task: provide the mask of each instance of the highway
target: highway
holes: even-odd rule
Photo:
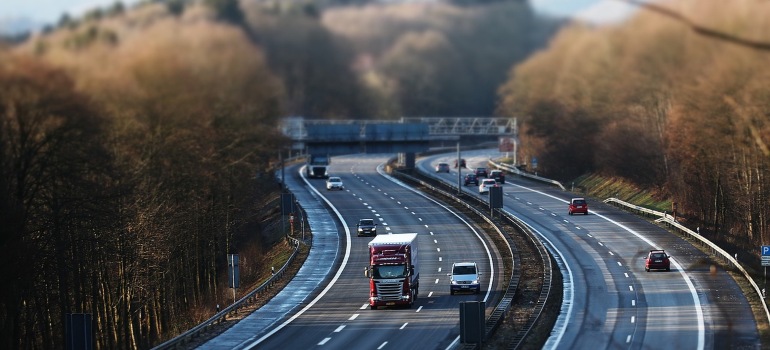
[[[546,348],[573,349],[655,349],[662,348],[689,349],[758,348],[760,343],[756,325],[749,304],[736,283],[725,271],[709,263],[709,258],[687,242],[659,227],[628,213],[589,199],[589,215],[567,215],[567,201],[575,195],[541,184],[509,176],[503,186],[505,210],[517,216],[537,231],[558,256],[565,279],[564,303],[562,313]],[[671,272],[644,272],[644,259],[646,251],[660,247],[673,256]],[[430,157],[417,164],[422,170],[455,185],[459,176],[454,169],[451,173],[435,173],[433,169],[438,162],[454,163],[455,153]],[[493,151],[463,152],[469,168],[486,165],[488,158],[500,155]],[[471,185],[463,189],[478,196],[478,188]]]
[[[327,200],[340,214],[345,224],[336,223],[340,237],[335,258],[328,258],[329,272],[312,292],[303,290],[292,310],[273,324],[245,332],[245,338],[234,340],[238,327],[249,328],[244,320],[202,348],[282,348],[378,349],[415,348],[445,349],[456,345],[458,336],[458,301],[492,299],[502,289],[499,263],[490,244],[479,238],[478,232],[438,204],[384,177],[377,169],[387,157],[358,155],[333,158],[332,174],[344,178],[345,191],[325,191],[322,180],[310,180],[310,196]],[[545,349],[646,349],[661,348],[696,349],[761,348],[755,321],[745,296],[728,273],[710,263],[710,258],[686,241],[634,215],[589,198],[589,215],[567,216],[567,203],[572,194],[546,185],[508,176],[504,186],[504,210],[517,216],[534,229],[556,257],[565,280],[564,301],[561,314]],[[416,232],[420,234],[421,266],[420,296],[411,309],[368,310],[367,280],[363,275],[368,237],[355,237],[354,224],[363,217],[377,218],[380,232]],[[480,295],[449,295],[446,271],[453,261],[470,260],[479,262],[484,292]],[[644,254],[652,248],[664,248],[672,257],[672,272],[644,272]],[[433,168],[438,161],[454,164],[454,154],[443,154],[420,159],[417,165],[426,173],[453,184],[459,180],[456,168],[448,174],[434,172]],[[489,158],[500,154],[487,150],[462,153],[469,167],[484,166]],[[467,186],[463,189],[477,196],[477,186]],[[292,181],[299,181],[296,166],[291,173]],[[290,289],[278,295],[293,293]]]
[[[323,180],[308,180],[315,196],[323,197],[344,222],[338,225],[342,247],[330,274],[336,276],[324,280],[312,301],[300,298],[303,303],[281,321],[279,330],[259,336],[253,332],[239,330],[248,328],[249,319],[242,321],[218,337],[205,344],[203,348],[230,348],[305,349],[309,348],[352,349],[446,348],[457,342],[459,337],[459,301],[493,300],[502,288],[500,263],[494,248],[474,226],[437,203],[381,175],[378,170],[388,156],[357,156],[335,157],[329,172],[344,179],[345,191],[326,191]],[[417,232],[420,252],[420,288],[418,298],[412,308],[369,310],[368,305],[368,282],[363,273],[368,258],[367,243],[373,238],[356,236],[354,230],[359,218],[375,218],[378,222],[378,234]],[[482,293],[450,296],[447,272],[455,261],[477,261],[481,274]],[[296,167],[290,176],[297,176]],[[488,311],[495,305],[488,303]]]

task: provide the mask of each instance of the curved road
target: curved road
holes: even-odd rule
[[[561,316],[547,344],[546,348],[583,349],[699,349],[760,348],[758,330],[747,301],[741,290],[727,272],[710,264],[707,256],[687,242],[659,227],[633,215],[589,199],[589,215],[568,216],[566,207],[571,194],[541,184],[509,176],[503,186],[505,210],[517,216],[538,232],[558,257],[565,279],[564,303]],[[656,248],[663,248],[673,257],[671,272],[644,272],[644,259],[646,252]],[[459,176],[454,168],[450,174],[433,172],[437,162],[454,163],[455,153],[427,157],[417,164],[422,170],[454,185]],[[485,166],[489,158],[499,156],[495,151],[463,152],[469,168]],[[468,186],[463,189],[478,196],[477,186]]]
[[[330,170],[331,174],[341,177],[346,188],[342,191],[325,191],[324,180],[307,180],[316,196],[323,196],[345,221],[339,227],[343,246],[331,275],[318,289],[324,288],[311,299],[307,298],[292,312],[301,311],[290,318],[291,323],[281,319],[279,330],[260,336],[239,330],[248,327],[249,318],[240,322],[203,347],[297,349],[317,348],[346,349],[383,349],[446,348],[457,342],[459,335],[459,301],[496,299],[502,289],[498,255],[483,234],[446,208],[380,174],[377,167],[387,160],[386,156],[347,156],[334,158]],[[420,251],[420,288],[418,298],[411,309],[389,309],[369,310],[368,305],[368,282],[363,273],[368,257],[367,245],[372,237],[356,237],[354,230],[359,218],[375,218],[379,221],[378,234],[417,232]],[[449,295],[448,271],[454,261],[477,261],[481,274],[482,292],[478,295]],[[488,313],[493,306],[488,302]]]

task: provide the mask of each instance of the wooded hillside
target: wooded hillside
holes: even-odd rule
[[[561,31],[548,47],[511,71],[509,80],[501,89],[501,114],[524,116],[521,159],[538,158],[538,172],[563,180],[569,180],[590,172],[629,179],[642,186],[661,190],[677,203],[680,214],[686,217],[688,226],[696,227],[731,251],[740,249],[742,256],[759,255],[759,246],[770,242],[768,202],[770,198],[770,156],[767,145],[770,141],[770,88],[769,51],[744,46],[698,33],[684,23],[651,11],[641,11],[635,18],[616,27],[594,28],[577,24]],[[756,1],[699,1],[679,0],[664,2],[665,7],[692,19],[694,23],[732,36],[770,43],[770,4]]]
[[[275,208],[276,189],[271,166],[287,143],[277,131],[279,117],[298,115],[314,118],[396,118],[406,115],[492,115],[496,90],[510,66],[541,45],[557,23],[536,19],[524,2],[502,2],[456,7],[448,4],[382,5],[339,6],[346,1],[148,0],[130,9],[118,4],[75,18],[65,14],[56,25],[18,45],[3,47],[0,53],[0,226],[4,232],[0,237],[0,348],[57,348],[62,345],[65,313],[93,313],[97,348],[147,348],[177,334],[211,315],[225,294],[226,254],[235,252],[237,241],[250,241],[250,255],[242,255],[242,285],[254,279],[272,240],[247,238],[267,231],[259,220]]]
[[[263,250],[273,243],[259,238],[261,215],[275,209],[276,186],[270,165],[285,142],[276,132],[277,119],[283,115],[281,82],[268,69],[262,53],[239,28],[198,17],[176,17],[161,7],[149,7],[124,18],[90,22],[59,31],[31,44],[28,53],[4,53],[0,65],[0,164],[0,220],[1,234],[0,348],[61,348],[64,333],[63,318],[66,313],[93,313],[97,348],[146,348],[201,321],[215,312],[215,304],[227,301],[224,266],[227,254],[237,252],[234,242],[250,234],[257,247],[243,259],[243,285],[255,279]]]

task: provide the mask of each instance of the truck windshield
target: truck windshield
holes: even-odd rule
[[[373,276],[375,279],[384,278],[401,278],[406,277],[406,270],[405,265],[388,265],[382,266],[373,266]]]
[[[328,164],[328,158],[325,156],[313,156],[311,160],[311,163],[314,164],[320,164],[318,165]]]

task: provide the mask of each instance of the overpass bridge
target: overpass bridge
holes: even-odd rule
[[[312,154],[322,154],[335,155],[359,153],[417,153],[426,151],[433,145],[468,141],[476,143],[483,141],[499,141],[502,147],[512,148],[515,140],[518,136],[517,118],[485,117],[404,117],[394,120],[328,120],[308,119],[301,117],[283,118],[281,128],[283,133],[293,141],[292,150]]]

